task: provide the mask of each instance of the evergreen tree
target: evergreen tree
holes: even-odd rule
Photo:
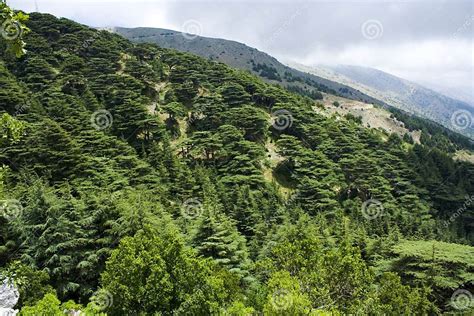
[[[229,82],[222,86],[220,94],[221,94],[224,102],[230,107],[238,107],[242,105],[250,102],[250,96],[240,84]]]
[[[197,226],[196,233],[193,239],[193,243],[200,255],[212,258],[220,265],[241,276],[246,276],[248,267],[248,256],[245,238],[240,235],[231,221],[222,214],[211,215],[205,212],[203,217]]]
[[[123,239],[118,249],[114,251],[107,264],[107,269],[102,276],[103,288],[111,294],[114,303],[106,310],[111,313],[120,313],[125,310],[130,313],[154,313],[159,312],[168,314],[175,312],[187,312],[195,314],[206,314],[218,311],[218,306],[231,298],[232,293],[226,293],[226,281],[219,276],[209,262],[198,258],[183,244],[176,232],[168,229],[160,234],[149,230],[145,230],[134,237],[128,237]]]

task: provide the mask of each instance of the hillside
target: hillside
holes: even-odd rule
[[[474,110],[470,105],[464,102],[448,97],[419,85],[378,70],[364,67],[344,65],[332,66],[324,66],[308,67],[296,64],[291,64],[292,67],[315,74],[321,77],[341,83],[352,87],[364,93],[410,113],[441,123],[445,127],[474,139],[474,123],[473,125]],[[468,113],[466,117],[467,121],[462,124],[453,123],[452,118],[461,111]]]
[[[142,42],[155,43],[162,47],[175,49],[180,51],[192,53],[210,60],[218,61],[226,64],[232,67],[249,71],[259,76],[268,82],[282,85],[293,91],[305,94],[315,99],[320,97],[320,92],[335,94],[351,99],[371,103],[384,104],[378,100],[368,96],[353,88],[330,80],[291,68],[282,64],[275,58],[265,53],[238,42],[222,39],[211,38],[199,36],[185,36],[180,32],[170,30],[155,28],[130,28],[114,27],[113,31],[135,42]]]
[[[464,295],[473,291],[474,199],[474,164],[453,159],[454,152],[465,147],[464,139],[428,123],[398,114],[408,125],[393,132],[364,126],[367,122],[354,115],[341,115],[333,108],[363,105],[329,94],[317,101],[264,82],[261,78],[218,62],[151,44],[135,44],[123,37],[49,15],[32,13],[24,30],[27,53],[14,57],[0,41],[0,270],[2,293],[14,298],[22,315],[111,315],[253,315],[437,314],[461,311],[472,314],[474,306]],[[422,131],[419,140],[410,136],[413,128]]]
[[[268,82],[280,84],[292,90],[318,99],[318,91],[332,94],[367,103],[393,107],[431,120],[467,137],[474,138],[474,125],[466,126],[464,120],[466,115],[462,111],[467,111],[472,114],[466,118],[472,123],[473,112],[472,107],[465,103],[445,96],[418,85],[374,69],[352,66],[312,67],[291,63],[287,66],[265,53],[237,42],[223,39],[210,38],[193,35],[185,36],[180,32],[156,28],[128,28],[114,27],[114,31],[133,41],[155,43],[163,47],[191,53],[213,60],[219,61],[236,68],[247,70],[261,77]],[[452,123],[453,115],[455,120],[462,123]]]

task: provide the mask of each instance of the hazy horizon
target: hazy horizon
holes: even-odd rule
[[[338,1],[322,0],[292,3],[285,1],[262,1],[254,2],[244,1],[152,1],[108,0],[97,2],[89,0],[72,0],[67,3],[55,0],[8,1],[15,8],[29,12],[37,11],[67,18],[93,27],[155,27],[187,32],[203,36],[237,41],[265,52],[283,61],[289,61],[310,66],[321,64],[341,64],[371,67],[419,84],[474,105],[474,38],[474,18],[473,3],[464,0],[438,1],[413,0],[397,1],[350,0]],[[105,17],[101,12],[110,12]]]

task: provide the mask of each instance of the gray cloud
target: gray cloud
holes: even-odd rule
[[[216,0],[212,1],[108,0],[97,1],[87,0],[36,0],[40,11],[70,18],[91,26],[151,26],[181,30],[186,21],[194,20],[199,23],[201,35],[236,40],[270,53],[278,58],[307,64],[328,63],[343,63],[374,67],[436,87],[461,91],[472,96],[473,86],[473,66],[474,2],[470,0],[395,0],[391,1],[361,0],[318,0],[302,2],[286,1],[230,1]],[[379,27],[374,34],[379,35],[372,39],[360,29],[366,21],[375,21]],[[15,7],[30,11],[34,10],[34,1],[16,0],[9,3]]]

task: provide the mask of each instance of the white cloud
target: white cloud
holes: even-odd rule
[[[288,60],[292,59],[301,64],[309,65],[326,64],[336,64],[361,65],[376,68],[412,81],[423,83],[437,89],[442,87],[449,89],[462,91],[466,94],[472,94],[473,88],[473,77],[474,70],[472,61],[474,49],[474,43],[465,39],[439,39],[414,42],[406,42],[388,46],[376,43],[352,45],[341,49],[332,49],[322,45],[302,58],[295,59],[290,56],[278,56],[283,59]]]
[[[305,64],[336,63],[373,67],[407,79],[447,90],[459,91],[472,96],[474,80],[473,57],[474,12],[472,0],[406,0],[402,1],[386,0],[315,0],[304,2],[259,0],[255,1],[245,0],[236,1],[228,0],[183,1],[177,0],[12,0],[8,3],[16,8],[34,12],[36,3],[40,11],[71,19],[92,26],[120,26],[131,27],[144,26],[174,29],[180,31],[186,20],[197,20],[201,26],[202,36],[218,37],[242,42],[275,56]],[[373,40],[368,40],[361,32],[361,26],[366,20],[379,20],[383,26],[383,35]]]

